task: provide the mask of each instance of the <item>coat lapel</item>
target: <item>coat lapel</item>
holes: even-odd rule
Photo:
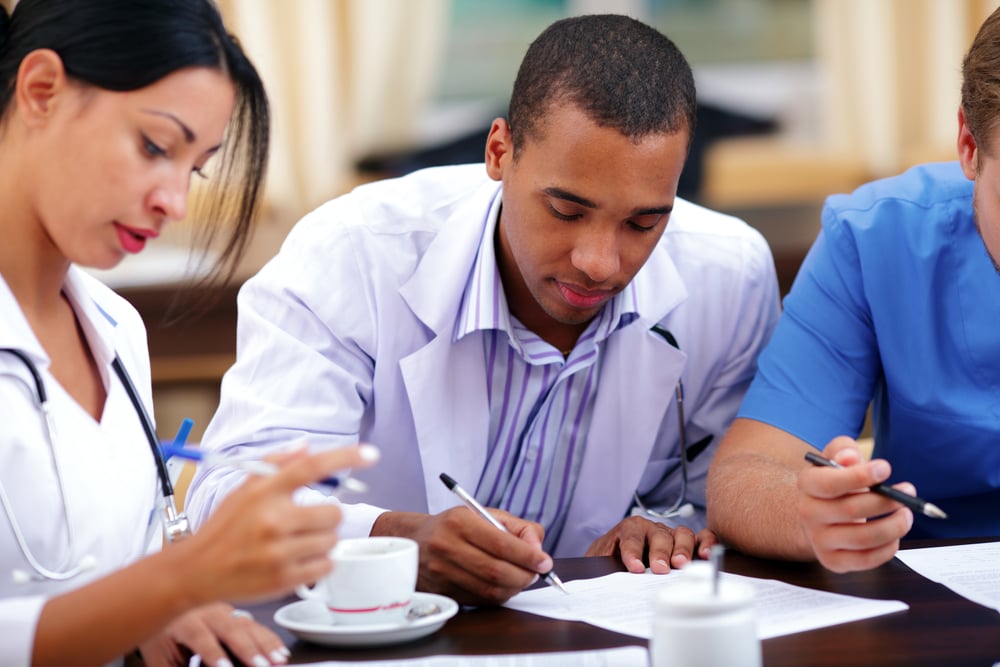
[[[420,460],[413,463],[422,465],[429,513],[435,514],[456,504],[456,499],[438,479],[443,471],[465,486],[474,487],[484,466],[489,424],[482,336],[478,334],[466,336],[456,342],[452,340],[463,294],[494,202],[499,195],[499,184],[490,181],[453,212],[443,224],[437,238],[429,247],[416,272],[401,289],[402,296],[413,312],[433,334],[425,346],[400,360],[400,367],[412,411]]]

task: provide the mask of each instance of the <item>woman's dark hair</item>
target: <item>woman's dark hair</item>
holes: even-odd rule
[[[212,67],[230,76],[236,90],[236,101],[218,160],[220,169],[204,196],[197,198],[206,223],[198,234],[204,247],[211,245],[220,229],[231,229],[210,278],[230,278],[248,243],[251,228],[260,199],[269,145],[269,106],[261,80],[235,38],[228,33],[212,0],[19,0],[10,16],[0,9],[0,117],[5,116],[12,99],[19,65],[25,56],[36,49],[49,49],[59,54],[68,77],[78,82],[115,92],[141,89],[176,71],[191,67]]]
[[[598,125],[615,129],[635,141],[651,134],[688,132],[689,143],[695,129],[696,99],[694,79],[687,61],[671,40],[644,23],[622,15],[587,15],[560,20],[547,27],[532,43],[522,61],[513,88],[508,112],[515,157],[526,141],[542,131],[545,116],[553,105],[569,103],[576,106]]]

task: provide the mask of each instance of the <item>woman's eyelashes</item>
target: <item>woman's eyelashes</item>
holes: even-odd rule
[[[143,149],[148,156],[154,158],[167,156],[166,150],[154,142],[147,136],[143,134],[142,136],[142,141]]]
[[[169,158],[168,150],[164,148],[156,143],[144,134],[141,134],[143,152],[150,158]],[[208,175],[205,172],[205,164],[195,165],[191,168],[191,172],[201,178],[207,179]]]

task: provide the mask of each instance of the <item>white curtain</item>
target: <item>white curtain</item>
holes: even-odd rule
[[[304,212],[353,185],[355,160],[368,154],[412,147],[417,125],[434,92],[447,31],[450,6],[448,0],[221,0],[219,4],[230,30],[236,34],[263,77],[272,105],[272,150],[266,193],[271,218],[291,222]]]
[[[826,78],[822,123],[824,147],[851,155],[861,162],[873,178],[895,173],[923,160],[954,160],[961,78],[961,61],[981,23],[998,4],[998,0],[815,0],[817,59]]]

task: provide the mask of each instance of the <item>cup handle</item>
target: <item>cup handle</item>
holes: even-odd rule
[[[322,597],[321,593],[317,592],[315,588],[311,588],[305,584],[296,585],[295,591],[300,598],[305,599],[318,599]]]

